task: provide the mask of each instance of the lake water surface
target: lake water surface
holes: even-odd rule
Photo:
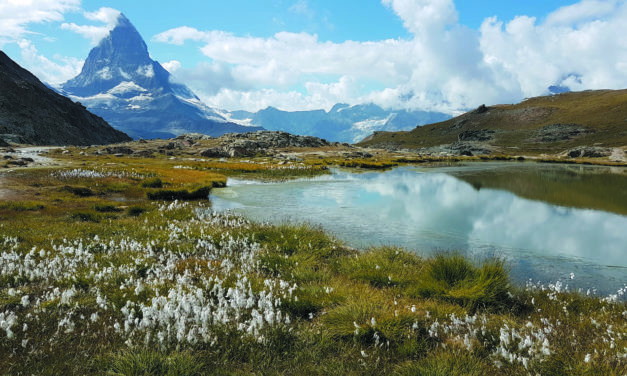
[[[527,280],[568,283],[571,289],[598,289],[600,294],[614,293],[627,284],[627,169],[545,165],[526,163],[476,163],[463,166],[427,168],[402,167],[383,172],[356,173],[344,170],[334,170],[332,174],[312,179],[273,183],[264,183],[229,179],[227,188],[212,190],[213,210],[230,210],[255,220],[276,223],[287,222],[306,222],[320,226],[351,246],[359,248],[381,245],[397,245],[424,254],[448,250],[456,250],[477,259],[493,256],[505,258],[516,281],[522,283]]]

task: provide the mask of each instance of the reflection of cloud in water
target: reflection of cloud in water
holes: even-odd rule
[[[420,174],[399,169],[389,173],[376,175],[363,180],[363,190],[387,197],[385,208],[378,214],[388,223],[401,221],[417,228],[457,235],[474,244],[488,243],[498,247],[523,249],[584,258],[606,265],[627,266],[627,217],[596,211],[565,208],[519,198],[508,192],[485,189],[477,192],[470,185],[445,174],[433,173]]]

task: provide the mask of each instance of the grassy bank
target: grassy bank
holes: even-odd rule
[[[522,374],[624,375],[627,371],[627,307],[619,295],[605,298],[583,296],[566,291],[563,284],[511,286],[506,266],[499,260],[470,261],[453,253],[426,258],[405,250],[387,247],[359,251],[348,248],[318,229],[306,226],[275,226],[251,223],[241,217],[212,213],[209,201],[191,193],[223,184],[226,175],[191,162],[184,166],[135,164],[129,159],[114,166],[86,159],[83,166],[60,171],[28,170],[5,177],[4,187],[20,193],[11,201],[0,203],[0,372],[4,374],[94,374],[126,375],[279,374],[517,375]],[[163,201],[164,190],[189,192],[191,201]]]

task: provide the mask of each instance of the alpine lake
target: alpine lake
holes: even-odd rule
[[[376,246],[397,246],[426,255],[442,252],[457,252],[478,261],[487,257],[497,257],[505,260],[514,283],[560,284],[561,288],[593,295],[623,294],[627,285],[627,168],[542,164],[527,162],[487,162],[421,167],[400,167],[380,172],[333,169],[330,174],[314,178],[268,183],[229,178],[227,188],[213,189],[211,197],[214,211],[233,211],[253,220],[280,224],[305,222],[322,228],[350,246],[361,249]]]

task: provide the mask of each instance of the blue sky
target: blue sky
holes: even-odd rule
[[[173,79],[187,84],[208,104],[220,108],[257,110],[269,105],[289,110],[320,108],[329,108],[336,102],[358,103],[373,102],[386,107],[416,108],[454,113],[482,103],[511,103],[526,97],[545,94],[549,85],[567,86],[574,90],[627,87],[627,44],[618,35],[627,35],[627,6],[625,0],[528,1],[378,0],[252,0],[163,2],[142,0],[38,0],[33,2],[0,0],[0,48],[20,64],[48,82],[61,83],[77,74],[91,47],[113,26],[116,12],[123,11],[146,40],[151,55],[173,73]]]

